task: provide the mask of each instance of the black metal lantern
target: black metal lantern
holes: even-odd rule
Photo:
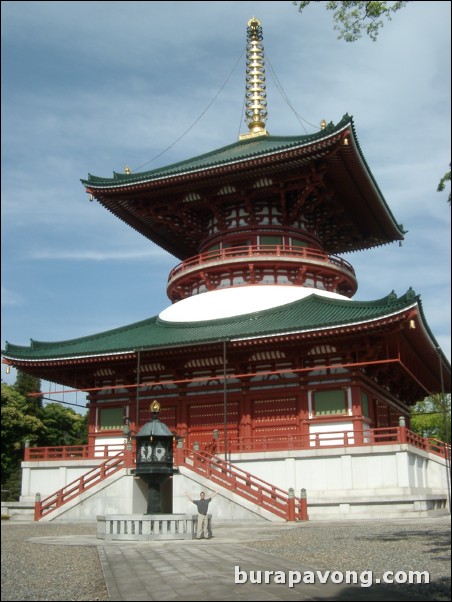
[[[149,485],[148,496],[147,514],[161,513],[160,485],[170,476],[174,473],[173,462],[173,435],[167,426],[158,419],[158,414],[160,410],[160,405],[155,399],[150,406],[152,416],[152,420],[144,425],[136,436],[136,465],[135,474],[143,479]]]

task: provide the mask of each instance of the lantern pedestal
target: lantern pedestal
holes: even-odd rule
[[[162,505],[161,486],[167,479],[171,475],[167,474],[138,474],[148,485],[147,502],[147,509],[145,515],[154,515],[162,512]]]

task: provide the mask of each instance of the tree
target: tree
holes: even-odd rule
[[[32,393],[36,393],[41,391],[41,383],[40,379],[31,375],[25,373],[18,370],[17,372],[16,381],[13,387],[19,394],[26,398],[28,409],[28,413],[37,416],[42,406],[42,396],[28,396]]]
[[[446,182],[450,182],[451,180],[451,172],[450,170],[444,174],[439,183],[437,189],[438,192],[441,192],[445,190]],[[451,194],[449,191],[448,203],[451,204]]]
[[[38,446],[54,446],[81,445],[87,443],[87,425],[88,413],[84,416],[80,415],[70,408],[65,408],[57,403],[49,403],[41,410],[40,417],[44,427],[41,435],[38,441]]]
[[[25,441],[27,440],[33,443],[37,441],[44,427],[40,419],[36,416],[29,414],[27,400],[11,386],[2,383],[1,388],[1,477],[2,489],[7,489],[6,483],[12,478],[15,479],[20,469],[20,464],[23,457],[23,452]]]
[[[391,21],[392,15],[407,5],[406,1],[389,2],[385,1],[328,1],[323,3],[326,9],[333,11],[334,29],[339,31],[338,39],[343,39],[347,42],[353,42],[361,38],[364,31],[375,42],[380,31],[384,24],[384,19]],[[312,1],[300,1],[292,3],[302,12]]]
[[[2,500],[15,500],[19,498],[21,487],[21,462],[23,458],[23,452],[27,439],[32,445],[45,446],[79,445],[87,443],[88,433],[88,414],[82,416],[70,408],[65,408],[57,403],[52,403],[42,407],[42,398],[26,396],[31,392],[40,391],[40,380],[18,372],[16,383],[11,386],[2,383],[1,392],[1,477],[2,491],[6,490],[7,496],[2,496]]]
[[[411,430],[423,437],[429,437],[438,439],[444,442],[450,443],[451,439],[450,425],[451,409],[451,395],[434,394],[419,402],[411,409]]]

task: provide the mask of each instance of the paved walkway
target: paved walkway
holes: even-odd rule
[[[105,542],[92,536],[38,537],[29,540],[38,543],[97,546],[110,600],[150,601],[251,600],[351,600],[390,600],[395,602],[413,600],[413,596],[403,593],[395,586],[373,584],[369,587],[328,582],[323,584],[319,581],[315,567],[308,567],[247,546],[249,541],[272,539],[284,529],[294,529],[293,523],[235,523],[214,524],[214,537],[208,540],[143,542]],[[302,581],[289,586],[289,579],[294,580],[305,571],[310,571],[307,575],[316,574],[315,583]],[[242,582],[235,583],[236,572]],[[310,534],[307,528],[306,537]]]

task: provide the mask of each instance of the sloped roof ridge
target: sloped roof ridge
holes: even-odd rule
[[[353,137],[360,157],[370,178],[378,193],[384,205],[386,210],[390,216],[393,222],[397,227],[402,235],[409,232],[403,228],[403,224],[399,224],[396,220],[381,190],[368,164],[360,145],[355,126],[353,119],[351,117],[350,121],[350,125],[352,129]]]
[[[338,307],[351,306],[367,308],[374,307],[386,307],[390,305],[400,307],[404,307],[407,303],[412,301],[412,299],[407,299],[407,293],[399,298],[393,291],[383,298],[369,301],[357,301],[349,299],[337,299],[318,295],[314,292],[306,297],[284,304],[269,308],[234,316],[189,322],[179,321],[166,321],[157,316],[156,324],[168,328],[199,328],[209,325],[220,325],[233,322],[235,323],[246,322],[261,317],[285,313],[300,306],[314,303],[318,305],[336,306]]]
[[[417,300],[416,294],[411,290],[398,299],[394,292],[380,299],[369,301],[357,301],[346,299],[333,299],[313,294],[299,300],[272,308],[238,316],[197,322],[171,322],[163,321],[157,316],[117,328],[76,339],[58,342],[46,342],[32,341],[31,347],[15,346],[7,343],[7,349],[3,352],[4,356],[26,359],[32,357],[43,359],[53,352],[55,357],[68,357],[115,353],[128,353],[141,349],[149,348],[148,336],[158,336],[150,346],[155,347],[221,340],[243,336],[257,335],[262,336],[274,333],[279,329],[287,333],[307,327],[311,329],[351,323],[381,317],[387,313],[397,312],[413,305]],[[318,316],[303,326],[299,321],[303,315]],[[322,312],[322,306],[330,316],[326,322],[318,317]],[[350,309],[354,315],[345,316],[342,309]],[[165,332],[169,337],[160,338]],[[146,327],[150,328],[146,336]],[[254,320],[256,328],[252,327]],[[429,334],[433,337],[427,326]]]
[[[116,181],[118,183],[132,183],[165,174],[167,175],[176,173],[193,164],[219,155],[228,151],[237,149],[250,148],[250,153],[240,156],[241,160],[250,157],[272,152],[268,145],[260,150],[255,148],[258,142],[287,142],[287,147],[299,144],[304,144],[325,138],[334,133],[339,131],[346,126],[353,123],[352,118],[346,113],[339,122],[335,125],[331,122],[323,129],[312,134],[308,134],[292,136],[264,135],[248,139],[236,141],[228,145],[213,150],[206,153],[148,171],[128,174],[113,172],[113,178],[100,177],[92,174],[88,174],[88,180],[80,179],[84,185]],[[220,162],[213,160],[209,165],[215,165]],[[207,168],[210,163],[205,163],[202,167]],[[282,146],[278,146],[275,150],[281,150]]]
[[[155,323],[158,316],[154,316],[149,318],[126,325],[77,338],[63,340],[61,341],[38,341],[30,338],[30,346],[12,344],[6,341],[3,352],[7,352],[25,350],[34,350],[50,348],[57,346],[70,346],[75,344],[93,341],[110,336],[114,336],[118,334],[140,328],[147,325],[151,325]]]

